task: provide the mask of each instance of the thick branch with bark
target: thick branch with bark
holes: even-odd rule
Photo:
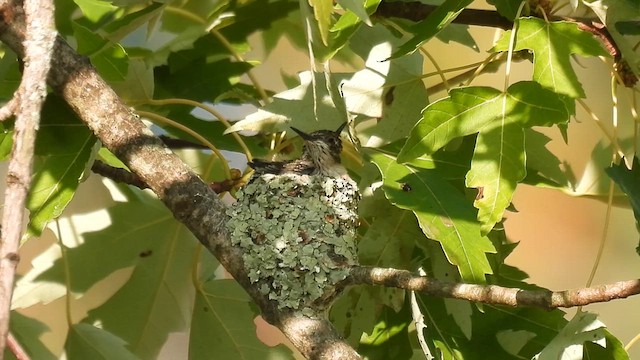
[[[275,305],[250,284],[243,267],[241,254],[231,244],[226,226],[225,206],[211,189],[197,175],[139,120],[97,73],[88,61],[77,53],[58,37],[53,51],[52,66],[48,82],[55,92],[63,97],[71,107],[108,149],[116,155],[142,181],[151,189],[168,208],[222,264],[246,290],[260,308],[266,320],[279,327],[305,357],[315,359],[325,358],[358,359],[359,355],[342,338],[326,318],[311,319],[278,310]],[[20,1],[12,1],[0,9],[0,39],[22,59],[25,55],[23,44],[26,35],[25,22]]]
[[[530,306],[541,307],[546,309],[575,307],[629,297],[640,293],[640,280],[630,280],[592,287],[561,291],[537,290],[527,290],[491,285],[482,285],[446,282],[422,276],[415,275],[408,271],[389,268],[363,267],[354,267],[351,271],[348,283],[352,285],[365,284],[399,288],[422,293],[430,296],[460,299],[489,304],[513,306]]]

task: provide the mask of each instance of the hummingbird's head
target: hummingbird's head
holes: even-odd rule
[[[345,121],[336,131],[326,130],[320,130],[308,134],[294,127],[290,128],[297,133],[304,141],[303,158],[311,159],[321,172],[328,172],[329,168],[336,164],[340,164],[340,156],[342,149],[342,143],[340,138],[340,134],[347,124]]]

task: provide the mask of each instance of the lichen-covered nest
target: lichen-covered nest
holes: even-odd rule
[[[336,295],[335,285],[346,277],[350,266],[357,264],[357,254],[355,238],[358,223],[357,206],[359,195],[355,183],[347,179],[292,174],[278,175],[265,174],[255,178],[238,193],[238,201],[227,211],[232,219],[228,222],[234,245],[242,247],[244,264],[251,282],[258,283],[262,292],[277,302],[280,308],[289,308],[303,312],[328,306]]]

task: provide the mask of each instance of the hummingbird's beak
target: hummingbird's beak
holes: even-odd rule
[[[299,135],[302,139],[307,140],[311,140],[311,137],[306,133],[294,127],[291,127],[291,129]]]
[[[345,122],[338,128],[338,129],[334,131],[336,134],[340,134],[344,129],[347,125],[349,123]]]

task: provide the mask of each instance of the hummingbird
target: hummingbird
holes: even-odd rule
[[[340,156],[342,149],[342,143],[340,138],[340,134],[347,124],[345,121],[339,128],[334,131],[328,130],[321,130],[310,133],[306,133],[296,128],[291,127],[304,141],[302,156],[298,159],[286,161],[276,161],[254,160],[248,163],[255,171],[257,175],[268,174],[280,175],[289,173],[303,175],[316,175],[339,178],[347,175],[347,171],[341,163]]]

